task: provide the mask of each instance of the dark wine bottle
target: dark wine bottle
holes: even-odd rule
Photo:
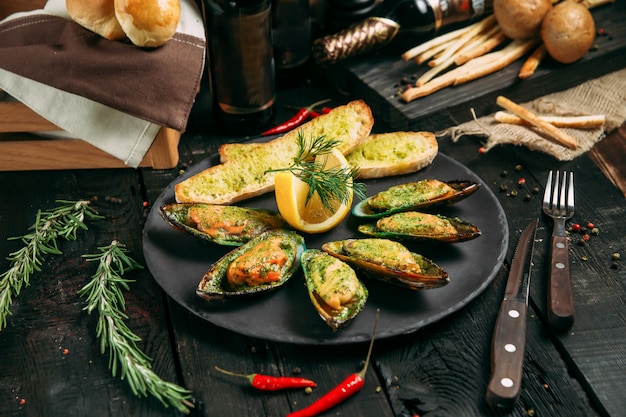
[[[218,123],[227,133],[241,135],[250,135],[259,133],[265,130],[273,116],[275,97],[275,69],[272,49],[271,0],[204,0],[205,11],[207,23],[209,74],[211,78],[211,91],[214,102],[214,109]]]
[[[344,59],[357,56],[386,45],[393,40],[400,31],[405,32],[418,39],[424,39],[434,35],[444,27],[457,23],[468,21],[483,15],[491,9],[492,0],[384,0],[371,16],[339,32],[314,40],[312,47],[312,57],[319,65],[329,65]]]

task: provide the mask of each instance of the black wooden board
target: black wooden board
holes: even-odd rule
[[[401,100],[397,94],[399,81],[415,75],[419,76],[429,68],[425,65],[418,66],[414,61],[404,61],[400,56],[401,52],[392,54],[384,49],[374,54],[339,63],[328,69],[329,78],[342,89],[368,102],[377,120],[383,121],[394,130],[419,130],[438,131],[471,120],[473,108],[478,117],[495,112],[500,109],[496,104],[496,96],[503,95],[516,102],[528,101],[547,94],[563,90],[622,68],[626,66],[626,0],[616,0],[615,2],[592,9],[597,30],[602,29],[605,35],[597,34],[593,49],[577,62],[569,64],[560,64],[549,57],[545,58],[533,76],[524,80],[517,77],[524,58],[493,74],[456,87],[448,87],[429,96],[420,98],[408,103]]]

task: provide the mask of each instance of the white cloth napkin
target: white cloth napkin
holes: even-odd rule
[[[140,163],[152,144],[161,126],[127,114],[89,99],[31,80],[0,68],[0,88],[11,96],[24,104],[43,117],[62,129],[62,132],[48,134],[68,138],[79,138],[116,157],[132,168],[136,168]],[[192,0],[181,0],[181,16],[177,31],[205,40],[205,32],[202,16]],[[49,0],[43,10],[14,14],[6,18],[5,21],[29,14],[50,14],[69,19],[65,6],[65,0]]]

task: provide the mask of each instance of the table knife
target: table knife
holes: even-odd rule
[[[513,257],[503,300],[498,313],[492,339],[492,372],[486,395],[487,403],[494,409],[498,410],[512,408],[519,396],[521,387],[526,335],[526,321],[533,249],[538,219],[528,225],[522,234],[516,247]]]

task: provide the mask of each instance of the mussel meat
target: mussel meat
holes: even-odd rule
[[[370,218],[380,218],[398,212],[423,209],[437,205],[451,205],[467,197],[473,193],[480,187],[480,183],[472,181],[456,180],[444,182],[436,179],[425,179],[415,182],[405,183],[391,187],[357,203],[352,209],[352,213],[357,217]]]
[[[370,277],[399,286],[415,290],[430,289],[445,286],[450,282],[447,272],[432,261],[421,255],[412,252],[399,242],[383,238],[368,238],[356,239],[327,242],[322,246],[322,250],[342,260],[352,266],[364,272]]]
[[[213,264],[203,277],[197,287],[196,292],[200,297],[208,300],[223,299],[227,297],[255,294],[275,289],[285,284],[300,266],[300,256],[306,249],[304,238],[293,231],[282,229],[277,229],[265,232],[227,253]]]
[[[307,290],[311,301],[315,309],[328,326],[334,329],[344,326],[361,312],[368,298],[368,290],[358,278],[355,271],[346,263],[318,249],[308,249],[301,255],[301,263],[305,278]]]
[[[256,208],[249,208],[234,206],[227,206],[208,204],[184,203],[172,203],[160,207],[159,211],[164,220],[174,228],[183,231],[201,239],[222,245],[233,246],[239,246],[262,233],[269,230],[283,228],[287,226],[285,222],[278,212]]]
[[[431,214],[412,211],[400,212],[378,219],[375,223],[363,224],[358,227],[359,231],[364,234],[370,236],[394,239],[428,240],[449,243],[453,243],[467,241],[479,237],[481,233],[477,226],[456,217],[452,218],[437,214]]]

